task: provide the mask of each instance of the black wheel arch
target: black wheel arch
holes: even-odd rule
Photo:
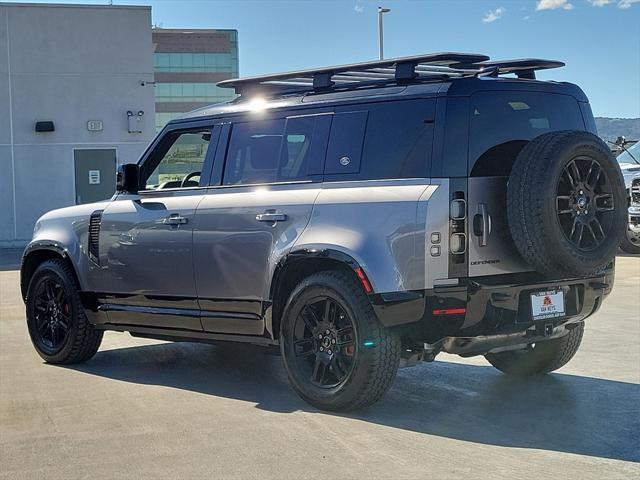
[[[364,273],[363,269],[355,259],[346,253],[333,249],[327,248],[318,250],[304,249],[294,250],[281,259],[276,267],[271,281],[269,297],[271,302],[271,314],[267,321],[267,328],[276,340],[279,336],[280,320],[286,302],[290,294],[298,283],[304,278],[314,273],[325,270],[333,270],[342,271],[352,276],[360,281],[356,272],[358,268]]]
[[[75,278],[78,283],[78,277],[75,266],[72,261],[66,249],[62,245],[57,242],[47,242],[43,241],[29,244],[23,253],[20,274],[20,284],[22,299],[26,301],[29,284],[33,275],[39,266],[45,261],[55,259],[60,259],[67,263]]]

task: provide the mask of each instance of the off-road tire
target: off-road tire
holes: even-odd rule
[[[79,295],[79,290],[75,276],[66,262],[60,259],[54,259],[43,262],[35,271],[30,281],[27,293],[26,306],[27,325],[32,342],[37,352],[47,363],[58,364],[72,364],[84,362],[93,357],[98,350],[103,337],[103,331],[97,329],[89,323],[84,311]],[[36,327],[35,314],[35,289],[39,281],[45,277],[54,278],[59,281],[68,297],[70,308],[70,321],[69,330],[63,344],[53,351],[44,347]]]
[[[584,325],[582,321],[565,336],[555,339],[537,343],[533,348],[523,350],[509,351],[484,355],[490,364],[504,373],[519,376],[529,376],[549,373],[562,367],[570,361],[578,350],[583,336]]]
[[[378,320],[362,287],[354,277],[345,272],[335,271],[323,271],[309,276],[300,282],[290,295],[283,312],[280,333],[281,351],[290,381],[295,391],[306,401],[319,409],[333,411],[345,411],[363,408],[372,404],[382,397],[392,384],[398,369],[401,350],[400,338],[396,333],[385,327]],[[350,316],[356,332],[355,338],[357,343],[353,366],[350,374],[342,385],[327,390],[315,385],[297,369],[293,357],[293,349],[288,339],[296,317],[308,300],[319,295],[327,295],[338,301]]]
[[[514,164],[507,186],[507,211],[509,227],[514,242],[522,257],[537,271],[551,277],[559,278],[592,276],[602,271],[614,257],[621,242],[626,220],[627,201],[620,169],[607,146],[595,135],[582,131],[560,131],[544,134],[530,141],[520,152]],[[582,161],[586,159],[596,161],[605,173],[612,190],[613,207],[610,224],[604,228],[604,238],[599,246],[589,250],[579,248],[568,240],[561,227],[557,207],[558,186],[564,170],[573,160]]]

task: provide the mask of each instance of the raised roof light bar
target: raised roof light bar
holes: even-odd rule
[[[357,63],[267,75],[227,80],[218,83],[218,87],[233,88],[237,94],[244,95],[256,92],[313,91],[322,91],[337,87],[344,87],[348,88],[378,84],[401,83],[440,78],[456,78],[474,76],[495,76],[512,73],[520,78],[535,79],[535,71],[564,66],[562,62],[538,59],[524,59],[504,61],[491,61],[486,55],[447,52],[421,55]]]

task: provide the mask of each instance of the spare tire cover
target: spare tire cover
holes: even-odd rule
[[[623,178],[617,162],[604,142],[591,133],[580,131],[560,131],[544,134],[534,139],[523,148],[515,162],[507,185],[507,211],[509,227],[516,246],[523,258],[536,270],[548,276],[557,277],[581,277],[594,275],[603,270],[612,260],[620,243],[625,227],[627,208]]]

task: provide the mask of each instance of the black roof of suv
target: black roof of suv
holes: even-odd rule
[[[278,101],[278,107],[292,107],[321,102],[358,101],[369,102],[376,96],[393,97],[399,100],[415,95],[446,96],[468,96],[483,90],[531,90],[569,95],[581,102],[589,102],[579,86],[567,82],[541,81],[536,80],[536,71],[564,67],[564,62],[532,58],[501,61],[490,61],[488,56],[478,54],[458,53],[436,53],[405,57],[242,78],[221,81],[217,85],[223,88],[234,88],[239,97],[231,102],[203,107],[185,114],[171,123],[197,118],[223,116],[255,109],[269,102]]]

